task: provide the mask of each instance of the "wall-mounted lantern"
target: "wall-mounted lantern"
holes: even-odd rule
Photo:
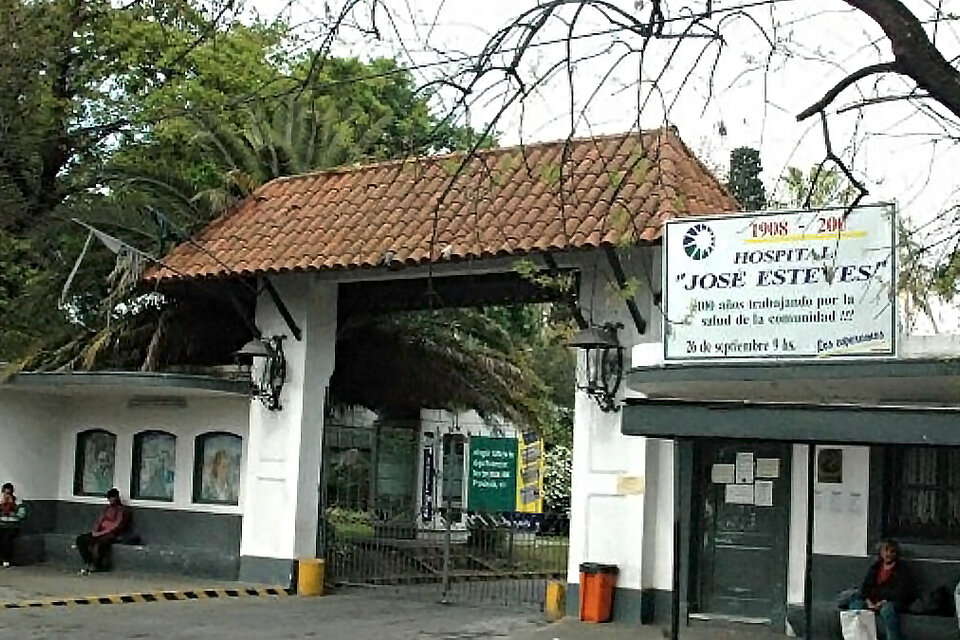
[[[622,328],[621,324],[608,323],[602,326],[591,326],[577,332],[569,344],[584,352],[584,368],[578,372],[578,387],[594,398],[601,410],[605,412],[614,412],[620,410],[615,400],[623,377],[623,350],[617,338],[617,331]]]
[[[271,338],[255,338],[242,347],[236,354],[238,358],[252,358],[256,376],[251,382],[253,396],[258,398],[268,410],[281,410],[280,395],[285,381],[286,369],[286,364],[282,346],[283,336],[275,336]],[[263,360],[258,368],[258,360]]]

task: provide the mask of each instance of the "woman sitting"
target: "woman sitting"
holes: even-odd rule
[[[22,522],[26,515],[26,505],[18,503],[12,483],[5,483],[0,490],[0,560],[4,569],[10,567],[13,560],[14,542],[19,533]]]

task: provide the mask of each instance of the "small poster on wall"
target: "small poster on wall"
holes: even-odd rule
[[[773,490],[774,482],[769,480],[761,481],[758,480],[755,484],[755,504],[759,507],[773,507]]]
[[[723,464],[717,463],[712,465],[711,474],[711,479],[713,483],[720,484],[731,484],[735,482],[735,465],[731,464]]]
[[[93,495],[104,495],[113,486],[115,466],[115,446],[116,436],[110,433],[99,431],[91,431],[80,435],[79,444],[79,465],[81,471],[79,481],[78,493]]]
[[[817,472],[817,482],[823,484],[841,484],[843,481],[843,453],[842,449],[836,448],[818,449]]]
[[[780,462],[779,458],[758,458],[756,462],[756,476],[759,478],[779,478],[780,472]]]
[[[421,517],[425,522],[433,519],[434,509],[434,484],[435,476],[433,446],[427,446],[422,449],[423,459],[423,469],[421,491]]]
[[[527,430],[523,432],[519,442],[517,494],[516,503],[516,511],[520,513],[541,513],[543,509],[544,458],[544,443],[535,432]]]
[[[204,502],[228,504],[238,504],[242,450],[242,438],[231,434],[218,434],[206,438],[202,443],[200,452],[199,487],[199,501]]]
[[[729,484],[725,486],[725,503],[732,504],[753,505],[755,500],[754,493],[754,484]]]
[[[736,473],[736,483],[740,484],[753,483],[754,479],[754,454],[751,452],[738,452],[736,455],[735,467]]]
[[[518,484],[517,480],[518,464],[518,441],[514,438],[501,438],[473,436],[470,438],[469,469],[468,509],[472,511],[501,512],[515,513],[516,509]]]
[[[137,444],[136,456],[139,462],[136,489],[134,497],[141,499],[147,499],[171,501],[174,496],[176,461],[176,438],[172,435],[164,433],[149,433],[142,434]]]

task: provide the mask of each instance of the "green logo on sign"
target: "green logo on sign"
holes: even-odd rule
[[[685,252],[688,256],[694,260],[701,260],[709,256],[712,252],[715,246],[715,237],[714,233],[710,227],[703,223],[698,223],[688,229],[682,239],[682,245]]]

